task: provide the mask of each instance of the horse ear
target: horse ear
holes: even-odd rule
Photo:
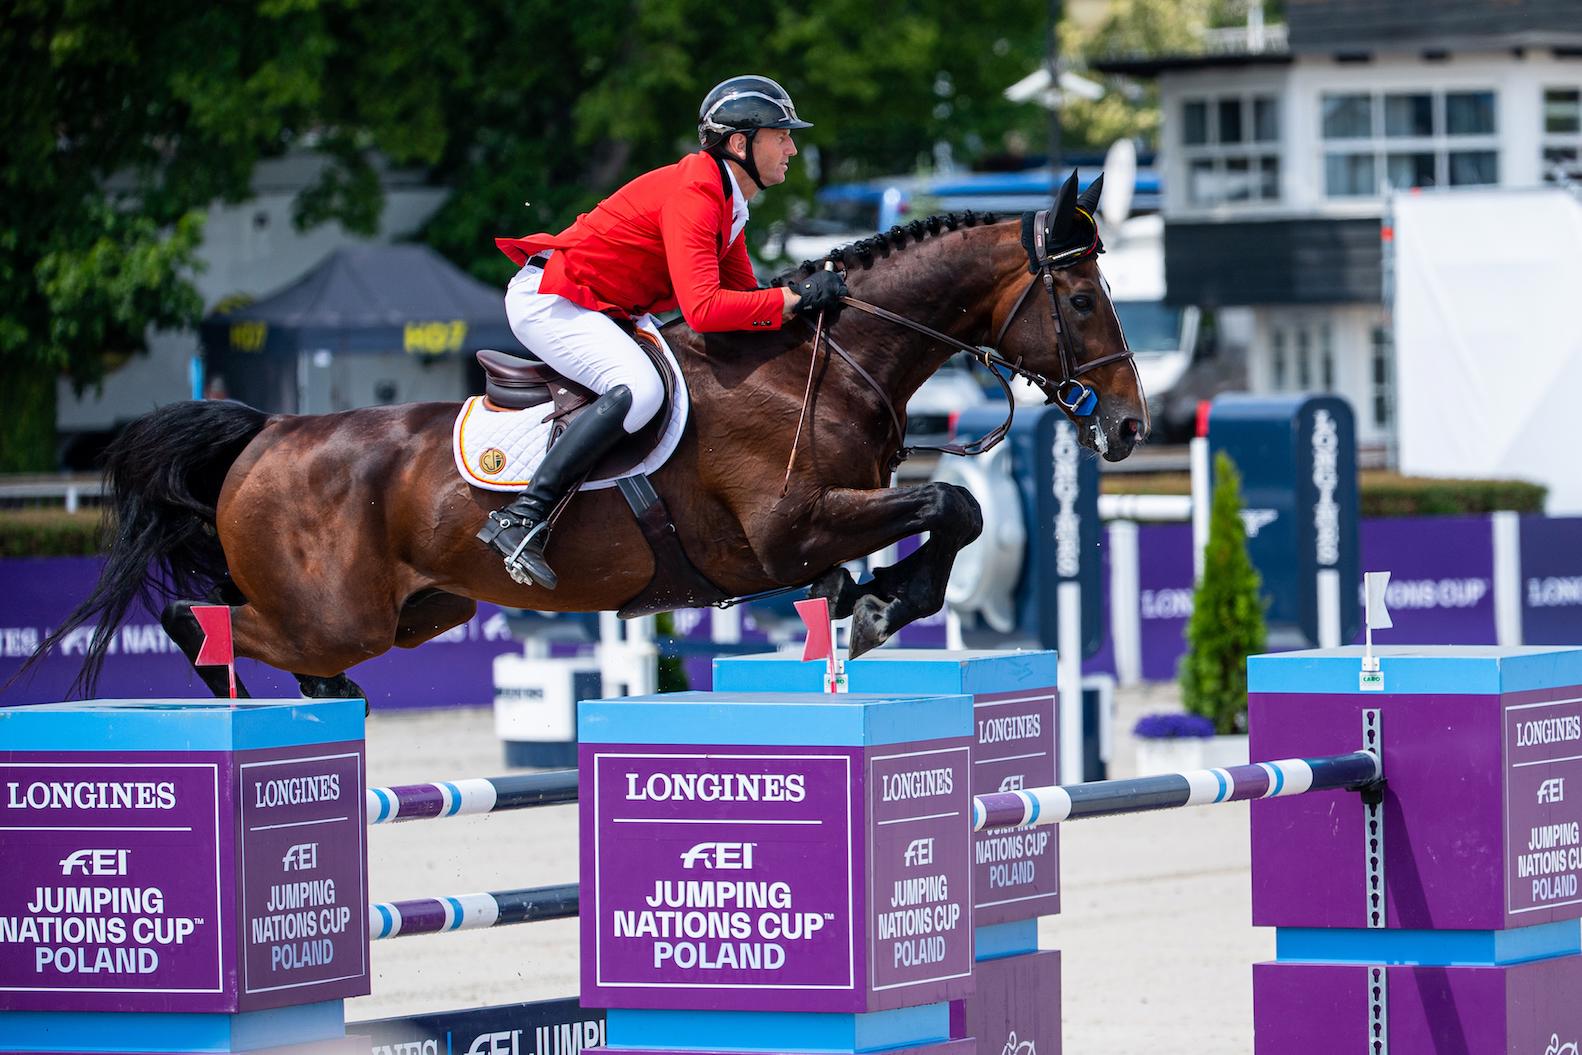
[[[1102,171],[1079,196],[1077,200],[1077,205],[1091,216],[1096,215],[1102,190],[1104,176]]]
[[[1050,215],[1048,236],[1050,246],[1059,246],[1070,238],[1073,226],[1077,196],[1077,174],[1074,168],[1070,177],[1062,185],[1056,195]]]

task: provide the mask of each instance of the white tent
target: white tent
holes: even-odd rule
[[[1582,515],[1582,464],[1576,430],[1582,418],[1582,201],[1563,189],[1534,189],[1408,194],[1394,198],[1396,380],[1400,469],[1406,473],[1437,476],[1520,478],[1546,484],[1549,514]]]

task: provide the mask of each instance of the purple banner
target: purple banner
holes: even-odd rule
[[[1582,517],[1553,518],[1527,516],[1520,519],[1523,642],[1529,644],[1569,644],[1582,641]]]
[[[472,620],[413,650],[399,648],[351,669],[349,675],[366,691],[374,708],[407,708],[461,705],[486,706],[493,704],[492,657],[518,649],[497,606],[482,604]],[[91,592],[102,564],[99,558],[0,559],[0,578],[6,602],[0,621],[0,684],[4,684],[51,630]],[[101,698],[199,698],[211,695],[153,615],[134,603],[128,622],[115,633],[95,696]],[[27,679],[4,690],[0,703],[11,706],[69,699],[68,690],[79,669],[93,628],[85,628],[69,636]],[[292,675],[245,658],[237,663],[238,676],[255,698],[294,698],[300,693]]]
[[[592,775],[592,806],[583,810],[583,1000],[599,1006],[755,1010],[861,1010],[863,979],[857,974],[862,860],[857,852],[862,758],[857,750],[750,750],[722,747],[585,749],[582,771]],[[965,860],[965,837],[956,852]]]
[[[368,993],[366,856],[363,746],[359,743],[237,753],[241,843],[241,995],[247,1009],[281,1006]]]
[[[1178,661],[1185,650],[1185,630],[1192,611],[1194,578],[1191,528],[1189,524],[1141,524],[1138,529],[1138,569],[1142,678],[1152,681],[1166,681],[1175,679]]]
[[[1496,640],[1493,588],[1492,526],[1488,517],[1437,517],[1425,518],[1363,520],[1360,533],[1363,570],[1385,570],[1391,573],[1385,599],[1395,627],[1375,635],[1376,642],[1395,644],[1493,644]],[[1364,633],[1360,632],[1353,643],[1362,643]],[[1353,584],[1360,592],[1362,583]]]
[[[226,969],[232,958],[224,922],[233,875],[232,856],[223,852],[231,812],[224,773],[230,757],[222,753],[98,753],[80,756],[15,753],[0,768],[0,951],[0,987],[9,1009],[77,1011],[230,1011]]]
[[[973,841],[968,793],[971,750],[965,738],[919,745],[894,745],[879,749],[870,762],[870,786],[878,791],[868,826],[869,857],[873,868],[874,901],[869,922],[872,956],[869,986],[876,995],[894,989],[971,979],[973,960],[972,871],[966,866]],[[873,1007],[912,1006],[919,998],[910,995],[899,1000],[877,997]]]
[[[1055,692],[1051,688],[1032,692],[985,694],[975,697],[974,713],[978,744],[972,766],[972,791],[974,796],[1056,784],[1057,733]],[[973,847],[976,925],[982,926],[1059,913],[1059,873],[1057,828],[982,831],[976,834]]]
[[[1579,879],[1582,875],[1582,701],[1572,692],[1562,699],[1507,705],[1504,711],[1506,834],[1505,886],[1512,925],[1548,921],[1549,915],[1533,918],[1526,914],[1582,903]],[[1561,918],[1577,915],[1576,910],[1558,914]]]

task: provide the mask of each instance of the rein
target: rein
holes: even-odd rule
[[[1101,251],[1095,223],[1093,242],[1051,256],[1045,244],[1047,209],[1034,217],[1035,244],[1030,263],[1035,275],[1024,287],[995,334],[992,348],[977,347],[882,307],[848,296],[840,298],[845,306],[905,328],[963,352],[988,369],[1006,396],[1008,414],[1002,423],[982,437],[967,443],[906,446],[900,417],[889,396],[875,378],[826,330],[822,313],[815,330],[813,359],[816,363],[821,341],[840,357],[878,395],[899,446],[887,468],[891,472],[910,455],[921,450],[959,456],[973,456],[987,452],[1002,441],[1013,423],[1015,401],[1008,381],[998,366],[1031,383],[1046,395],[1045,405],[1058,404],[1072,416],[1087,417],[1097,408],[1097,392],[1077,379],[1092,370],[1134,357],[1129,346],[1084,363],[1063,318],[1053,272],[1069,268]],[[1010,360],[996,350],[1040,282],[1049,297],[1062,376],[1056,382],[1024,366],[1021,359]]]

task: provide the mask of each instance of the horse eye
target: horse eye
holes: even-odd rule
[[[1071,297],[1072,306],[1077,310],[1085,312],[1092,310],[1094,304],[1094,300],[1090,295],[1084,294],[1077,294]]]

